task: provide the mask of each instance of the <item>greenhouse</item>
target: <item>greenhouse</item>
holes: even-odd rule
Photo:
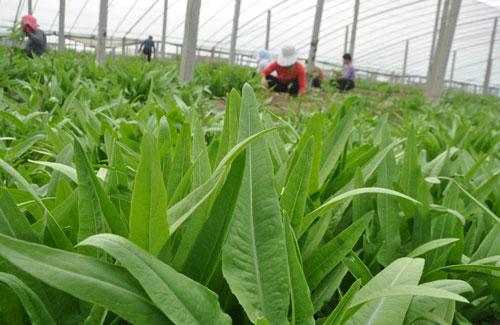
[[[500,0],[78,0],[0,0],[0,291],[0,324],[289,324],[348,325],[500,324]]]

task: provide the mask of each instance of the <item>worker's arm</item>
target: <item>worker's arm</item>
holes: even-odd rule
[[[270,74],[276,70],[277,66],[277,62],[275,61],[273,61],[273,62],[263,69],[260,73],[262,77],[261,79],[261,83],[264,85],[268,85],[267,84],[266,76]]]
[[[273,62],[263,69],[260,73],[265,77],[265,76],[270,74],[276,70],[277,66],[278,66],[276,61],[273,61]]]
[[[299,92],[299,94],[304,94],[306,90],[307,84],[307,78],[306,73],[304,67],[300,64],[297,65],[298,74]]]
[[[43,41],[44,41],[42,33],[32,32],[27,32],[26,35],[31,43],[32,45],[36,45],[39,46],[43,45]]]
[[[315,67],[316,72],[317,76],[320,79],[318,80],[322,80],[324,79],[324,75],[322,70],[318,67]]]

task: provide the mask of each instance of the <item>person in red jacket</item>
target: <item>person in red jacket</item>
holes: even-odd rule
[[[283,47],[282,51],[277,60],[273,62],[261,71],[262,79],[262,83],[276,92],[289,93],[287,94],[294,95],[305,93],[307,85],[307,79],[304,67],[298,60],[297,52],[293,46]],[[276,77],[270,74],[276,71]]]

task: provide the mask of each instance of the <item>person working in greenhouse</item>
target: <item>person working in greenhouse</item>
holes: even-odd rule
[[[343,71],[341,76],[337,77],[337,88],[341,91],[347,91],[353,89],[355,86],[355,73],[354,68],[352,62],[352,58],[351,54],[347,53],[343,55]]]
[[[46,52],[47,48],[47,42],[45,33],[40,29],[35,18],[31,15],[27,15],[22,17],[22,29],[28,39],[26,46],[24,50],[28,57],[33,58],[33,55],[40,56]]]
[[[139,52],[143,51],[141,52],[145,55],[146,55],[148,62],[152,62],[151,61],[152,54],[155,48],[155,44],[152,36],[149,36],[141,45],[139,49]]]
[[[263,50],[258,52],[256,56],[257,64],[256,72],[259,73],[272,63],[273,59],[272,57],[272,53],[266,50]]]
[[[312,82],[311,84],[313,88],[321,88],[321,85],[324,78],[324,76],[323,72],[318,66],[314,65],[312,75]],[[305,61],[306,67],[308,63],[308,60]]]
[[[272,89],[273,91],[278,92],[287,93],[291,95],[303,94],[306,91],[307,81],[305,70],[303,65],[298,60],[297,52],[293,46],[284,46],[277,60],[273,62],[261,71],[262,79],[262,84]],[[276,76],[271,75],[276,71]]]

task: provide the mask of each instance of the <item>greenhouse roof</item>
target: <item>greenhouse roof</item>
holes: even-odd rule
[[[438,0],[361,0],[355,51],[355,62],[358,66],[402,73],[406,41],[409,40],[407,74],[426,75]],[[303,57],[307,56],[310,43],[316,4],[316,0],[242,0],[241,13],[237,46],[238,50],[255,52],[264,48],[267,19],[267,11],[271,10],[271,26],[270,48],[275,53],[286,44],[294,45]],[[482,84],[485,72],[494,18],[500,16],[500,0],[463,0],[452,49],[456,54],[456,66],[453,80],[464,82]],[[108,35],[114,38],[143,38],[151,35],[158,40],[161,35],[163,7],[164,0],[109,0]],[[346,27],[352,25],[354,0],[341,1],[325,0],[317,58],[323,61],[338,62],[344,50],[345,33]],[[202,0],[198,46],[229,49],[234,7],[234,0]],[[66,32],[77,35],[96,35],[100,0],[66,1]],[[181,44],[187,0],[168,0],[167,41]],[[42,29],[49,31],[57,31],[59,0],[33,0],[34,13]],[[12,25],[19,9],[19,16],[26,13],[28,0],[0,0],[0,32],[6,32]],[[500,87],[500,33],[497,33],[497,41],[494,50],[491,86]]]

